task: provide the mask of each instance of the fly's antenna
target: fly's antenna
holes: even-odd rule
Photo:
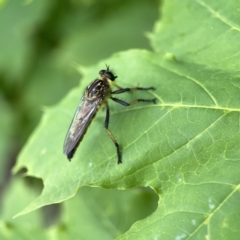
[[[106,70],[109,71],[110,65],[107,65],[106,63]]]

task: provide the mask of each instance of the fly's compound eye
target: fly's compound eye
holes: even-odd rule
[[[106,78],[112,81],[114,81],[117,77],[116,75],[115,77],[111,71],[103,70],[101,70],[99,73],[99,74],[102,78]]]

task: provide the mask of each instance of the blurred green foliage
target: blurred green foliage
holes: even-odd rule
[[[10,0],[0,2],[0,85],[0,107],[1,111],[0,126],[1,131],[0,138],[0,218],[7,220],[8,224],[0,221],[0,238],[1,230],[6,233],[10,231],[9,239],[25,239],[34,232],[25,229],[17,230],[17,226],[11,223],[11,215],[19,210],[31,200],[38,195],[42,187],[41,181],[26,179],[20,182],[19,178],[12,178],[10,172],[16,160],[18,153],[27,140],[28,137],[38,122],[42,113],[41,107],[56,104],[68,91],[79,83],[80,76],[75,68],[75,64],[89,65],[109,56],[115,52],[134,48],[151,49],[145,35],[146,31],[151,31],[154,21],[158,15],[158,1],[131,0],[127,1],[117,0],[113,1],[109,0],[96,1],[92,0],[64,0],[60,1],[54,0],[34,0]],[[26,217],[26,223],[32,222],[35,218],[35,232],[41,232],[41,218],[45,219],[50,210],[40,213]],[[16,195],[25,194],[27,198],[13,208],[6,203],[17,201]],[[60,220],[58,214],[49,217]],[[59,208],[54,207],[54,211],[59,213]],[[44,236],[40,233],[39,239]],[[8,229],[16,229],[12,231]],[[11,235],[16,230],[15,234]]]

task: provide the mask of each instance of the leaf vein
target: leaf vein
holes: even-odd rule
[[[238,26],[232,22],[228,19],[226,18],[218,12],[204,2],[200,0],[196,0],[197,3],[208,10],[214,17],[218,19],[222,22],[228,26],[232,27],[230,28],[236,30],[239,32],[240,32],[240,30],[239,26]]]

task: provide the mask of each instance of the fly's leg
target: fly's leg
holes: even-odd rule
[[[120,94],[126,92],[139,90],[141,91],[145,90],[143,91],[148,90],[155,90],[155,89],[154,87],[144,88],[140,87],[128,88],[122,88],[119,86],[115,84],[114,85],[119,89],[112,92],[110,93],[115,94]]]
[[[111,97],[112,100],[120,104],[125,106],[129,106],[137,103],[138,102],[150,102],[156,104],[156,100],[155,98],[153,99],[137,99],[129,103],[128,103],[117,98],[115,98]]]
[[[118,89],[119,90],[112,91],[111,94],[120,94],[126,92],[139,90],[142,91],[151,90],[155,90],[155,88],[154,87],[144,88],[140,87],[128,88],[122,88],[119,86],[115,84],[114,84]],[[155,104],[156,104],[156,99],[137,99],[133,101],[130,103],[125,102],[119,99],[112,97],[111,98],[112,100],[116,102],[125,106],[133,105],[134,104],[138,102],[151,102]]]
[[[115,145],[117,152],[118,160],[118,164],[122,163],[121,156],[120,146],[119,145],[114,137],[108,128],[109,122],[109,107],[107,102],[105,103],[106,107],[106,114],[105,123],[104,125],[106,129],[108,134],[112,140]]]
[[[108,128],[109,120],[109,107],[107,103],[107,102],[105,103],[106,107],[106,112],[105,127],[108,133],[115,145],[117,150],[118,160],[118,164],[122,163],[121,158],[121,154],[119,145],[114,137]],[[119,90],[112,91],[111,94],[120,94],[126,92],[140,90],[155,90],[155,88],[154,87],[144,88],[140,87],[128,88],[122,88],[114,83],[115,87],[119,88],[117,89]],[[111,97],[110,97],[112,100],[120,104],[125,106],[129,106],[137,103],[138,102],[145,102],[156,103],[156,98],[152,99],[137,99],[129,103],[128,103],[117,98]]]

